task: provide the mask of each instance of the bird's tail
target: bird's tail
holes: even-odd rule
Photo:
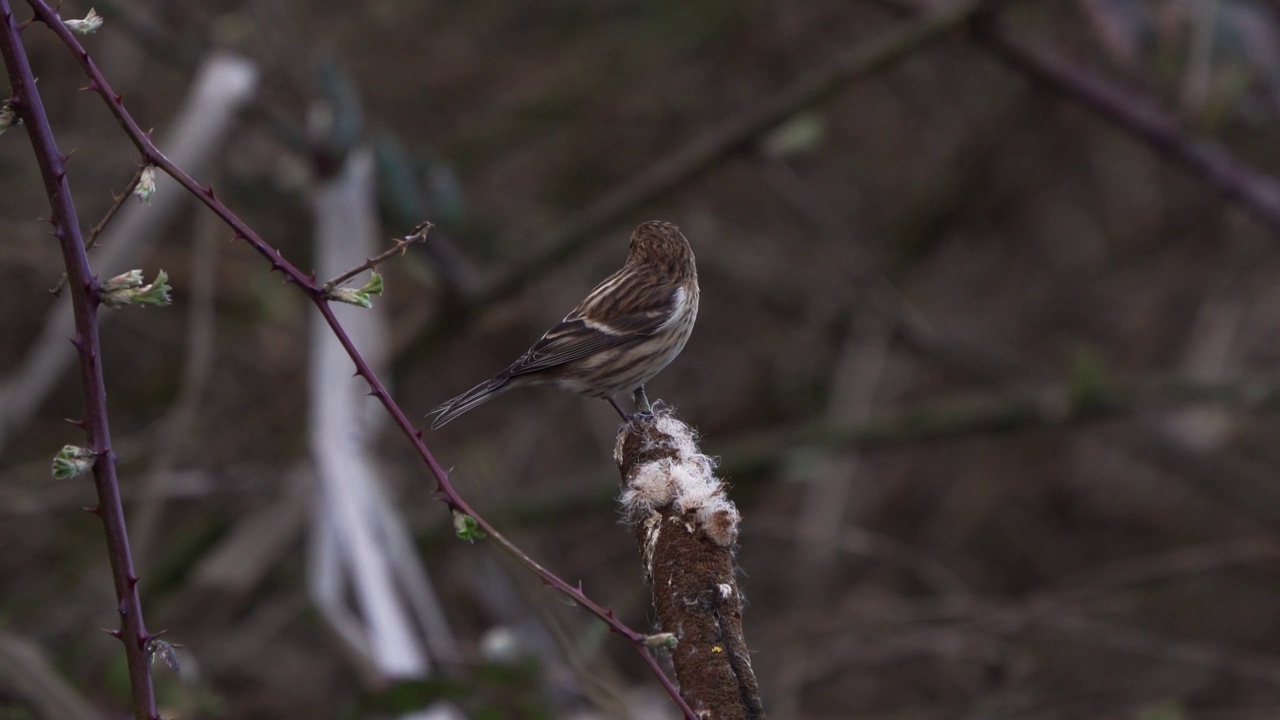
[[[465,412],[515,387],[510,376],[499,375],[482,383],[462,394],[444,403],[428,414],[435,415],[432,425],[433,429],[439,428]]]

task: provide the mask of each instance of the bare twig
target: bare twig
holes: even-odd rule
[[[1218,403],[1255,410],[1274,405],[1280,394],[1274,378],[1243,378],[1221,383],[1189,382],[1180,378],[1157,377],[1128,381],[1083,378],[1077,383],[1053,383],[1053,376],[933,325],[905,301],[882,273],[842,253],[852,279],[866,278],[870,303],[894,322],[903,342],[1003,391],[1002,396],[970,402],[935,405],[923,414],[913,410],[891,414],[856,427],[809,426],[808,430],[791,427],[783,432],[789,440],[836,446],[855,444],[863,448],[909,440],[937,439],[975,432],[992,433],[1093,422],[1120,416],[1131,417],[1180,405]],[[1160,427],[1139,421],[1138,427],[1124,427],[1117,434],[1121,446],[1194,481],[1200,489],[1268,522],[1280,524],[1280,493],[1267,470],[1250,462],[1193,448]],[[743,445],[744,454],[734,458],[734,463],[764,460],[771,442],[760,438]],[[801,213],[823,231],[832,224],[809,212]]]
[[[116,457],[112,449],[97,319],[100,285],[90,268],[66,173],[64,156],[59,153],[20,34],[20,29],[7,0],[0,0],[0,47],[13,90],[12,105],[25,123],[51,206],[52,233],[58,239],[69,278],[76,331],[73,343],[79,355],[85,418],[77,423],[87,433],[87,444],[94,457],[93,472],[99,503],[93,510],[103,521],[120,619],[119,628],[108,632],[122,641],[125,649],[136,720],[159,720],[148,655],[148,646],[155,637],[146,630],[137,585],[139,579],[134,570],[116,472]],[[66,28],[52,16],[59,28]]]
[[[1016,605],[978,604],[975,618],[986,628],[1000,634],[1022,633],[1035,628],[1040,628],[1105,647],[1154,658],[1167,662],[1214,671],[1224,671],[1241,678],[1246,678],[1280,687],[1280,658],[1273,654],[1227,647],[1207,642],[1175,639],[1134,626],[1090,618],[1080,613],[1052,605],[1020,607]]]
[[[1042,47],[1019,41],[1003,29],[994,17],[986,16],[975,22],[973,37],[1012,68],[1077,102],[1124,129],[1163,155],[1183,165],[1227,199],[1240,205],[1273,229],[1280,228],[1280,183],[1274,177],[1247,166],[1216,141],[1191,136],[1174,116],[1162,110],[1156,101],[1130,88],[1123,88]]]
[[[959,0],[936,12],[928,13],[906,27],[841,53],[820,67],[800,76],[795,82],[742,111],[729,114],[726,120],[701,134],[680,149],[654,162],[626,183],[605,194],[534,244],[545,249],[521,265],[518,269],[481,291],[468,305],[438,321],[437,325],[426,333],[431,340],[458,328],[473,311],[514,295],[555,266],[579,253],[600,233],[638,207],[661,196],[675,186],[696,177],[741,150],[749,148],[759,137],[797,113],[826,99],[851,82],[890,68],[968,21],[987,5],[986,0]]]
[[[102,231],[110,222],[131,194],[138,183],[146,166],[140,164],[129,183],[124,193],[118,196],[113,195],[113,202],[103,217],[90,231],[89,235],[85,238],[86,250],[97,248],[97,238]],[[54,295],[60,295],[67,281],[67,277],[64,273],[57,284],[49,291]]]
[[[147,167],[144,163],[139,165],[125,190],[120,196],[113,196],[113,203],[100,221],[90,229],[86,247],[87,251],[97,247],[97,238],[115,216],[124,203],[133,193]]]
[[[850,524],[843,525],[834,537],[821,529],[812,529],[791,519],[764,518],[745,533],[751,537],[764,537],[780,542],[828,544],[831,549],[849,555],[863,556],[891,565],[896,565],[914,574],[919,581],[941,595],[970,595],[974,592],[957,573],[942,562],[908,543]]]
[[[414,228],[413,232],[403,238],[395,239],[395,246],[373,258],[369,258],[362,264],[347,271],[324,283],[321,287],[326,291],[338,287],[365,270],[372,270],[385,261],[397,255],[403,256],[411,245],[425,241],[435,225],[429,222],[423,222]]]
[[[881,412],[857,423],[834,423],[823,420],[748,434],[734,440],[724,453],[728,465],[735,473],[776,457],[780,448],[801,445],[870,449],[977,435],[1035,431],[1039,429],[1088,425],[1113,419],[1190,407],[1218,405],[1258,411],[1280,406],[1280,378],[1241,378],[1231,382],[1199,383],[1168,377],[1152,377],[1132,381],[1114,380],[1101,387],[1084,388],[1043,383],[1030,391],[1015,387],[988,394],[942,400]]]
[[[246,242],[270,263],[272,271],[278,271],[307,295],[355,365],[357,374],[369,384],[371,394],[377,398],[409,441],[437,483],[439,499],[452,510],[473,520],[476,526],[548,584],[606,623],[612,631],[626,638],[689,720],[698,720],[646,646],[648,636],[632,629],[615,617],[612,611],[590,599],[583,592],[540,565],[500,533],[465,501],[423,441],[421,432],[411,423],[335,317],[322,285],[292,264],[217,198],[212,187],[202,186],[160,152],[123,105],[122,101],[74,34],[63,25],[56,11],[44,0],[28,0],[38,19],[46,24],[68,47],[90,80],[89,89],[99,94],[124,131],[146,160],[169,175],[234,230],[237,238]],[[0,7],[7,8],[7,0],[0,0]]]
[[[1249,564],[1275,562],[1280,556],[1280,544],[1271,536],[1256,536],[1222,540],[1169,551],[1114,561],[1090,571],[1067,579],[1049,593],[1058,595],[1093,594],[1103,590],[1174,578]]]

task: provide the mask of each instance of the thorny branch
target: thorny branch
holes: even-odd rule
[[[92,227],[86,242],[86,250],[97,247],[97,238],[115,216],[128,198],[132,196],[147,168],[146,164],[140,164],[134,174],[123,193],[118,196],[113,196],[113,203],[98,224]]]
[[[133,193],[146,169],[145,165],[140,164],[134,174],[124,192],[118,196],[113,196],[113,202],[99,222],[91,228],[89,234],[84,241],[86,251],[98,247],[97,238],[115,216],[127,200]],[[55,295],[59,295],[65,286],[67,278],[65,273],[54,288],[50,292]]]
[[[380,401],[436,480],[438,498],[452,510],[471,518],[481,530],[548,584],[606,623],[612,631],[626,638],[689,720],[698,720],[648,649],[648,636],[632,629],[615,617],[613,611],[591,600],[583,592],[540,565],[503,536],[462,498],[423,441],[421,431],[414,427],[333,314],[324,286],[292,264],[217,198],[212,187],[202,186],[173,163],[159,150],[124,107],[122,97],[113,91],[108,81],[76,37],[62,22],[56,10],[42,0],[28,0],[38,19],[49,27],[71,50],[90,81],[88,89],[100,95],[126,134],[141,153],[146,164],[154,165],[170,176],[234,230],[237,238],[245,241],[271,264],[271,271],[278,271],[308,296],[356,366],[356,373],[369,384],[371,393]],[[150,705],[136,701],[139,707],[155,707],[149,673],[145,679],[147,694],[140,699]],[[5,0],[0,0],[6,16],[6,25],[16,41],[17,30]],[[119,528],[122,538],[124,529],[122,514]],[[53,198],[57,189],[51,186],[49,192]],[[88,274],[87,259],[83,271]]]
[[[14,94],[10,102],[25,123],[51,206],[53,233],[60,243],[69,280],[76,331],[73,343],[79,355],[85,410],[84,419],[75,423],[86,431],[88,448],[95,458],[93,472],[99,505],[91,510],[103,521],[120,619],[119,628],[107,632],[124,643],[133,699],[134,715],[138,720],[159,720],[148,655],[149,647],[156,636],[146,630],[127,533],[116,469],[116,457],[112,449],[97,320],[101,285],[92,273],[66,174],[65,157],[59,153],[21,37],[21,31],[7,0],[0,0],[0,46]]]
[[[365,270],[372,270],[385,261],[395,256],[403,256],[411,245],[425,241],[434,226],[429,222],[423,222],[414,228],[412,232],[403,238],[397,238],[393,247],[375,257],[367,259],[364,263],[341,274],[323,284],[322,288],[326,291],[336,288]]]

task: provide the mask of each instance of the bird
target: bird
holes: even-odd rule
[[[595,286],[581,302],[508,367],[468,391],[444,403],[431,412],[433,428],[438,428],[473,408],[517,387],[548,385],[586,397],[606,399],[626,422],[631,416],[620,407],[614,396],[632,392],[638,412],[652,411],[643,386],[679,355],[690,337],[697,315],[700,295],[694,254],[686,238],[675,224],[651,220],[638,225],[631,234],[627,258],[622,268]]]

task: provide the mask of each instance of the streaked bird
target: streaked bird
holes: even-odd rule
[[[623,267],[596,286],[584,300],[511,365],[488,380],[433,410],[433,428],[438,428],[472,408],[514,388],[535,385],[552,385],[578,395],[607,399],[625,420],[628,416],[617,403],[615,395],[633,392],[638,410],[650,410],[643,386],[682,351],[695,324],[699,299],[695,259],[687,240],[674,224],[654,220],[638,226],[631,235],[628,257]]]

